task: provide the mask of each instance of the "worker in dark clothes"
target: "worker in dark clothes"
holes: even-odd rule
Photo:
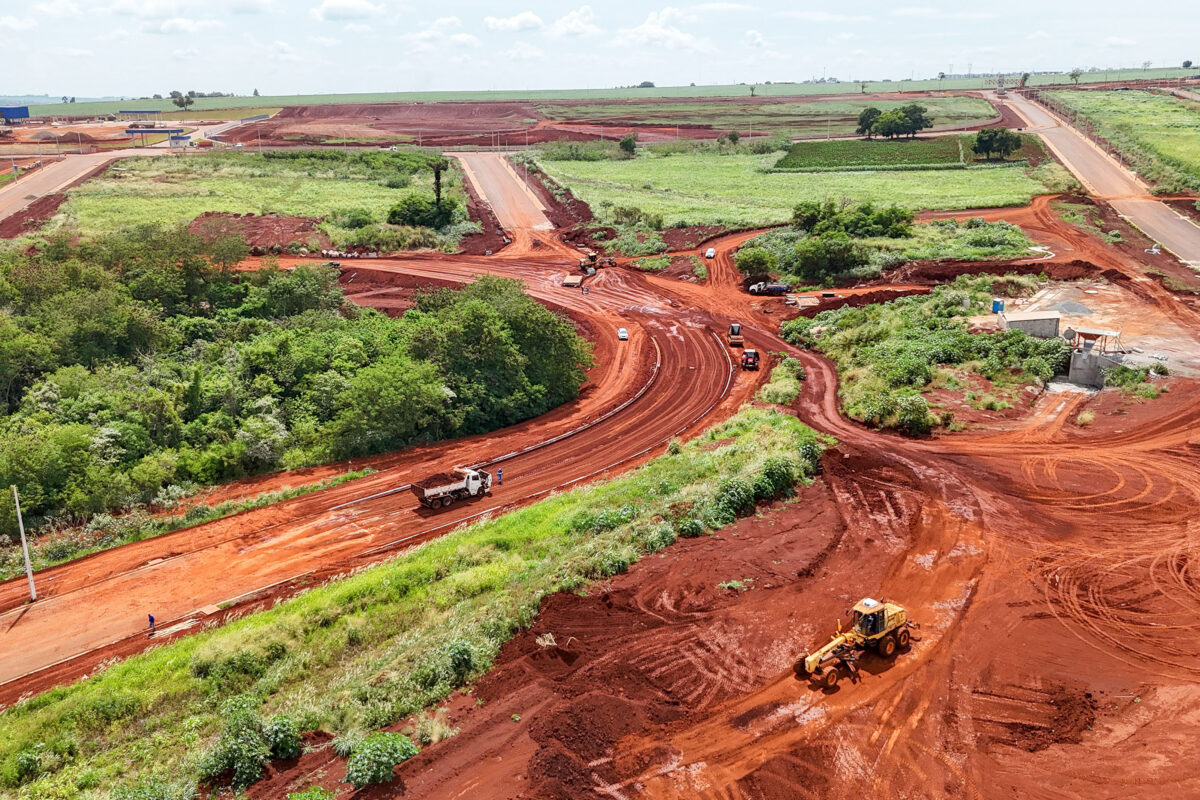
[[[501,485],[503,484],[503,469],[501,468],[497,470],[497,476],[498,484]]]
[[[153,636],[155,633],[155,619],[152,613],[148,615],[149,623],[149,636]]]

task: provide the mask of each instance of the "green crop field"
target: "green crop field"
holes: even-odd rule
[[[366,209],[378,222],[385,218],[389,209],[402,198],[415,192],[432,193],[431,173],[422,170],[411,176],[411,186],[390,189],[371,171],[334,163],[317,172],[308,162],[267,158],[253,153],[211,153],[123,160],[118,167],[70,191],[68,200],[52,225],[68,226],[88,237],[144,223],[185,223],[207,211],[321,217],[343,209]],[[442,181],[452,194],[460,192],[457,175],[447,175]]]
[[[750,85],[738,84],[645,88],[622,88],[474,91],[387,92],[371,93],[294,95],[251,97],[197,98],[192,111],[220,109],[355,103],[526,100],[531,101],[589,99],[710,97],[749,97]],[[33,116],[62,115],[80,116],[113,113],[126,109],[176,111],[170,100],[134,99],[128,100],[29,106]],[[868,81],[865,87],[866,92],[959,90],[994,88],[995,78],[975,77],[971,78],[936,80]],[[862,88],[858,82],[845,81],[822,83],[789,83],[755,84],[755,95],[765,97],[861,93]],[[1138,69],[1090,72],[1081,77],[1081,83],[1117,80],[1168,79],[1194,74],[1197,69],[1164,68],[1145,70]],[[1062,73],[1030,76],[1029,85],[1038,86],[1069,83],[1071,79]]]
[[[551,119],[585,119],[597,124],[609,119],[629,123],[656,125],[708,125],[717,130],[737,129],[744,132],[750,129],[787,133],[793,136],[849,135],[854,133],[859,113],[868,106],[874,106],[885,112],[911,101],[843,100],[788,102],[760,102],[616,103],[538,104],[537,109]],[[918,101],[928,109],[928,115],[936,126],[957,126],[985,122],[996,117],[995,109],[982,98],[955,96],[922,98]]]
[[[897,140],[875,139],[869,141],[860,139],[831,141],[797,142],[775,165],[775,169],[801,169],[814,170],[869,166],[961,164],[970,153],[970,140],[963,142],[963,136],[939,136],[925,139]]]
[[[272,115],[280,111],[282,107],[244,107],[208,110],[199,111],[195,110],[166,112],[161,115],[164,120],[212,121],[217,122],[238,120],[261,115]]]
[[[1200,189],[1200,103],[1142,91],[1058,91],[1046,93],[1093,124],[1097,132],[1132,159],[1139,173],[1158,183],[1161,190]]]
[[[776,154],[719,156],[698,154],[656,156],[644,154],[634,159],[619,161],[539,161],[550,176],[567,187],[601,214],[610,206],[633,206],[649,213],[662,213],[667,223],[753,225],[780,223],[790,219],[794,205],[801,200],[821,200],[827,197],[846,198],[854,202],[894,203],[912,209],[963,209],[1028,204],[1035,195],[1046,192],[1046,186],[1028,176],[1022,165],[950,170],[870,171],[803,173],[764,173],[779,158]]]

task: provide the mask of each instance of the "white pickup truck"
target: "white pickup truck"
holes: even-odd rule
[[[458,467],[447,473],[438,473],[411,484],[411,491],[426,508],[448,507],[457,500],[481,496],[490,490],[492,476],[488,471]]]

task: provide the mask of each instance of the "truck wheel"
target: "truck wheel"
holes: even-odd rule
[[[441,498],[441,503],[442,507],[446,507],[450,506],[453,502],[453,498],[449,496]]]
[[[896,639],[892,635],[888,635],[879,640],[877,647],[879,654],[885,658],[890,658],[895,655],[897,647]]]
[[[909,646],[911,639],[911,634],[907,628],[901,628],[896,635],[896,641],[899,648],[904,649]]]
[[[834,667],[830,667],[821,675],[820,682],[825,689],[835,689],[838,683],[840,675],[838,670]]]

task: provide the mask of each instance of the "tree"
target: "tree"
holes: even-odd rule
[[[921,130],[932,127],[932,122],[926,115],[927,108],[914,103],[903,106],[900,110],[903,114],[906,120],[906,128],[905,132],[911,137]]]
[[[253,91],[253,96],[255,97],[259,97],[260,95],[259,91],[256,87]]]
[[[756,87],[752,84],[749,88],[750,95],[752,98],[755,97],[755,93]]]
[[[388,223],[394,225],[404,225],[418,227],[440,228],[450,223],[458,204],[451,200],[444,200],[440,206],[431,197],[420,195],[409,195],[396,204],[389,212]]]
[[[1019,82],[1018,87],[1021,88],[1025,87],[1030,77],[1030,72],[1024,72],[1021,77]]]
[[[939,72],[938,74],[938,78],[939,82],[944,80],[946,76],[946,72]]]
[[[438,158],[432,161],[430,165],[434,176],[435,203],[436,207],[440,210],[442,206],[442,199],[441,180],[442,174],[449,166],[448,162],[443,158]]]
[[[1080,79],[1083,73],[1082,69],[1077,67],[1073,69],[1068,74],[1075,84],[1078,85]]]
[[[76,102],[76,98],[75,97],[71,97],[69,101],[69,103],[73,104]]]
[[[860,92],[864,94],[867,92],[868,81],[859,81],[860,88]]]
[[[867,107],[861,111],[858,120],[858,126],[855,133],[871,138],[876,120],[881,116],[882,112],[878,108],[872,107]]]
[[[636,151],[636,146],[637,138],[636,134],[628,134],[619,141],[619,147],[622,152],[629,156],[633,156]]]
[[[1191,68],[1191,67],[1193,63],[1191,60],[1184,60],[1182,63],[1182,67],[1185,69]]]
[[[740,133],[736,130],[731,130],[728,134],[728,139],[730,143],[736,146],[740,139]]]
[[[776,269],[778,262],[778,258],[768,250],[758,247],[749,247],[740,249],[735,258],[735,263],[740,272],[748,276],[754,277],[767,275]]]
[[[901,109],[894,109],[880,115],[871,126],[872,133],[891,139],[892,138],[909,133],[909,119]]]
[[[61,101],[63,104],[67,104],[69,98],[66,96],[61,96]]]
[[[655,84],[650,81],[644,81],[639,84],[637,88],[655,88]]]
[[[1148,60],[1143,62],[1142,63],[1142,67],[1143,71],[1145,71],[1149,69],[1152,64],[1152,62]]]
[[[972,146],[972,151],[990,160],[993,153],[998,154],[1003,159],[1020,149],[1022,142],[1019,134],[1004,127],[982,129],[976,134],[975,141]]]
[[[170,94],[172,103],[182,110],[186,110],[190,106],[194,104],[194,98],[191,93],[185,95],[177,91],[172,91]]]

